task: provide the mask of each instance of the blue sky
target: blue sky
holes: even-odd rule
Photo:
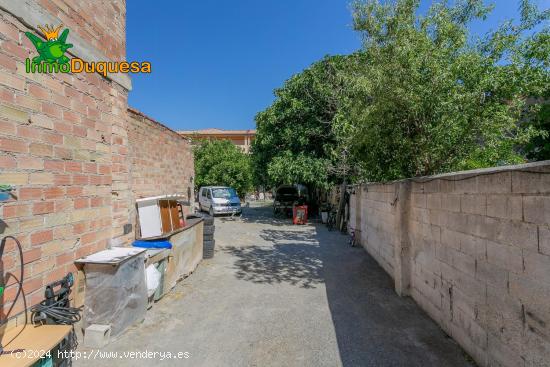
[[[153,73],[133,76],[133,87],[129,99],[129,104],[175,130],[208,128],[237,129],[255,128],[254,116],[273,102],[273,89],[279,87],[285,80],[327,54],[347,54],[361,47],[359,36],[352,28],[349,0],[238,0],[234,1],[212,0],[157,1],[127,0],[127,60],[132,61],[151,61]],[[476,23],[472,28],[475,33],[483,33],[499,24],[505,19],[518,17],[517,0],[498,0],[493,14],[484,24]],[[422,1],[422,9],[426,9],[432,1]],[[547,0],[536,0],[540,7]]]

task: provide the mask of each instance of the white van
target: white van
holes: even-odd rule
[[[207,186],[200,188],[198,198],[200,211],[206,211],[213,216],[217,214],[235,214],[240,215],[242,212],[240,201],[235,189],[229,187],[219,186]]]

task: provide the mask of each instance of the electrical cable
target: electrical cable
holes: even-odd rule
[[[15,306],[20,296],[23,292],[24,273],[23,250],[21,244],[17,238],[8,235],[4,237],[0,243],[0,260],[2,259],[4,252],[6,243],[8,239],[12,239],[16,243],[19,254],[20,264],[20,275],[18,280],[11,272],[6,273],[6,277],[4,277],[4,274],[0,274],[2,277],[2,288],[8,283],[8,279],[11,277],[16,279],[18,284],[19,284],[19,288],[13,301],[11,306],[5,315],[6,315],[6,320],[0,320],[0,326],[6,322],[8,317]],[[27,306],[25,296],[23,293],[24,312],[25,316],[25,322],[23,328],[9,341],[3,345],[0,345],[0,350],[2,350],[14,341],[23,331],[26,327],[27,323]],[[3,307],[4,302],[2,302],[1,307]],[[3,273],[4,269],[1,269]]]
[[[81,320],[81,315],[82,307],[74,307],[66,306],[66,300],[60,300],[50,305],[46,305],[46,299],[31,308],[32,315],[30,320],[35,324],[39,323],[47,317],[54,321],[55,324],[72,325]]]

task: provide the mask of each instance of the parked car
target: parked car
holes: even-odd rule
[[[301,205],[307,203],[309,200],[309,195],[307,187],[298,183],[293,185],[281,185],[275,190],[275,194],[273,206],[273,210],[275,215],[280,214],[286,214],[287,216],[291,215],[292,211],[294,205]]]
[[[205,186],[207,187],[200,187],[198,200],[199,204],[199,209],[202,211],[206,211],[213,216],[217,214],[235,214],[240,215],[242,211],[240,200],[237,195],[236,190],[230,187],[218,186]]]

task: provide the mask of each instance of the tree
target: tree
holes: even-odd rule
[[[263,184],[302,183],[317,187],[327,188],[333,184],[342,182],[342,167],[351,165],[337,147],[338,132],[335,128],[337,122],[344,122],[342,108],[349,100],[347,71],[359,65],[360,53],[346,56],[328,56],[287,80],[281,88],[275,90],[276,99],[271,106],[256,116],[257,133],[252,150],[256,176]]]
[[[194,149],[195,171],[195,183],[198,189],[202,186],[212,186],[216,185],[232,187],[236,189],[239,196],[242,197],[253,188],[252,181],[252,169],[249,155],[243,152],[228,140],[204,140]]]
[[[527,64],[518,60],[518,50],[533,37],[525,32],[539,24],[548,15],[538,12],[525,0],[521,2],[522,15],[521,24],[506,23],[496,31],[479,40],[471,41],[468,32],[468,24],[475,19],[484,19],[491,9],[480,0],[455,1],[453,7],[444,2],[434,4],[425,16],[418,15],[420,0],[398,0],[383,4],[376,0],[357,1],[353,8],[355,27],[363,35],[368,83],[364,84],[366,93],[370,98],[357,101],[351,120],[355,122],[359,131],[353,143],[353,153],[358,156],[367,179],[386,180],[464,169],[523,162],[524,158],[517,148],[542,133],[532,124],[519,123],[532,87],[548,76],[548,69],[536,71]]]

